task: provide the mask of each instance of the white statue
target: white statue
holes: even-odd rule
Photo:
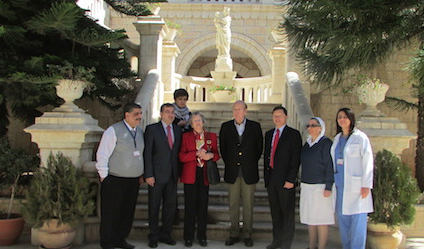
[[[223,13],[221,16],[220,12],[216,12],[215,14],[215,18],[214,20],[217,31],[216,38],[216,46],[218,50],[218,57],[230,57],[231,30],[230,28],[231,22],[231,17],[229,16],[230,12],[230,8],[224,7]]]

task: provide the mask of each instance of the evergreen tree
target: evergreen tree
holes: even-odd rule
[[[424,191],[424,31],[423,27],[424,19],[424,0],[404,0],[400,1],[382,0],[287,0],[287,14],[280,27],[285,29],[291,44],[298,57],[304,64],[305,73],[316,83],[331,86],[338,86],[350,70],[370,69],[387,59],[396,48],[401,48],[418,41],[417,54],[410,64],[411,79],[415,82],[413,86],[416,91],[417,103],[411,103],[400,99],[390,98],[396,102],[397,106],[405,109],[416,108],[418,113],[418,133],[416,157],[416,175],[420,189]]]
[[[109,30],[99,25],[93,20],[85,15],[85,11],[76,5],[76,0],[0,0],[0,135],[5,135],[9,122],[8,115],[12,115],[24,121],[27,126],[34,122],[34,118],[42,114],[35,108],[49,104],[55,106],[59,105],[60,99],[56,96],[54,84],[58,77],[53,77],[49,69],[49,65],[61,65],[66,61],[73,65],[96,69],[94,77],[95,90],[88,93],[91,98],[95,98],[112,108],[130,91],[125,84],[119,84],[130,79],[135,75],[131,72],[129,63],[126,61],[124,52],[119,48],[111,48],[110,43],[117,40],[127,38],[123,30]],[[144,3],[131,3],[125,4],[125,1],[107,1],[117,9],[121,6],[120,10],[133,15],[146,15],[151,13]],[[11,113],[7,113],[10,106]]]

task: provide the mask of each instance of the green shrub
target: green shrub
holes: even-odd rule
[[[401,162],[399,158],[392,153],[386,150],[384,150],[377,153],[375,160],[374,183],[373,193],[374,207],[374,212],[369,215],[371,223],[385,223],[388,227],[392,228],[395,226],[411,224],[414,220],[415,214],[415,210],[414,206],[417,202],[420,193],[417,184],[416,180],[412,175],[410,168]]]
[[[59,223],[67,223],[71,225],[75,225],[82,222],[84,218],[93,212],[94,208],[94,204],[92,200],[94,193],[90,191],[88,178],[84,176],[82,171],[76,169],[69,158],[65,157],[60,151],[56,155],[50,154],[47,161],[47,167],[41,167],[34,175],[34,179],[32,179],[29,191],[25,194],[27,202],[23,204],[23,215],[28,222],[35,227],[41,227],[44,221],[51,219],[59,219]]]

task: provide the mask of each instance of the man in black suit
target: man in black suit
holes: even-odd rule
[[[166,103],[161,106],[160,111],[161,121],[147,126],[145,131],[144,170],[145,179],[148,184],[149,214],[149,226],[150,230],[149,239],[149,247],[153,248],[157,247],[157,242],[163,242],[170,245],[175,245],[176,241],[171,238],[172,225],[176,208],[177,188],[177,183],[179,175],[178,164],[178,155],[181,143],[182,132],[181,128],[172,123],[175,117],[174,112],[174,107],[171,103]],[[162,226],[159,230],[158,224],[160,207],[163,198],[162,217]]]
[[[283,106],[278,106],[273,109],[272,116],[275,128],[266,132],[265,137],[264,166],[264,174],[265,186],[267,189],[269,198],[273,229],[273,242],[266,249],[274,249],[279,248],[286,249],[290,249],[294,235],[295,223],[294,225],[295,207],[295,183],[300,163],[300,153],[302,145],[302,140],[299,131],[287,126],[287,111]]]
[[[233,108],[233,113],[234,119],[226,122],[222,124],[219,135],[220,147],[220,152],[225,164],[224,180],[229,184],[229,210],[231,226],[230,229],[230,237],[225,243],[228,247],[239,241],[239,236],[240,230],[239,223],[240,201],[240,195],[243,203],[243,234],[245,246],[249,247],[253,246],[253,242],[251,238],[252,233],[254,194],[256,184],[259,180],[258,167],[258,162],[261,156],[263,147],[263,137],[261,127],[259,123],[245,118],[247,111],[247,106],[244,102],[239,100],[234,103]]]

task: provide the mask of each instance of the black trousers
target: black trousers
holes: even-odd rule
[[[184,224],[184,240],[193,240],[195,232],[195,224],[197,219],[197,240],[206,240],[207,211],[208,209],[208,198],[209,186],[204,185],[204,179],[203,168],[197,167],[196,174],[196,180],[194,184],[184,184],[185,211]]]
[[[100,236],[100,243],[102,247],[112,246],[124,240],[129,234],[131,230],[133,221],[135,208],[139,190],[139,182],[138,177],[134,178],[127,178],[108,175],[101,184],[101,189],[100,193],[101,197],[101,213]]]
[[[273,231],[273,244],[279,246],[283,249],[290,249],[293,240],[295,227],[295,188],[289,189],[283,188],[284,183],[277,183],[271,180],[267,189],[268,194],[269,198],[272,221]]]
[[[177,188],[177,184],[172,176],[167,183],[155,183],[154,187],[148,186],[149,211],[149,225],[150,233],[148,236],[149,240],[156,241],[160,238],[167,239],[171,238],[172,226],[176,208]],[[163,227],[159,228],[159,215],[161,204],[162,202],[162,226]]]

